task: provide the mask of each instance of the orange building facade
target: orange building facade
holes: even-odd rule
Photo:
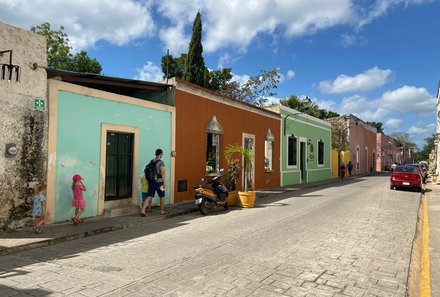
[[[279,114],[230,98],[179,79],[174,79],[169,82],[175,86],[176,127],[175,132],[175,158],[174,199],[175,203],[194,199],[194,192],[192,187],[200,183],[201,178],[209,178],[218,174],[220,168],[228,169],[224,155],[226,148],[230,145],[241,145],[246,148],[254,151],[253,169],[251,176],[251,187],[255,190],[280,186],[280,119]],[[241,171],[237,187],[238,191],[243,189],[243,172]],[[242,166],[241,156],[236,157]]]

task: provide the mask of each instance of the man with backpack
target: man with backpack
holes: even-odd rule
[[[157,149],[155,153],[155,159],[151,160],[149,164],[145,168],[144,172],[149,184],[148,195],[147,199],[143,203],[141,211],[141,216],[147,216],[146,208],[149,203],[154,196],[156,191],[160,199],[160,214],[163,215],[170,213],[164,208],[165,200],[165,189],[166,185],[165,182],[166,180],[165,167],[164,163],[161,159],[163,155],[162,149]]]

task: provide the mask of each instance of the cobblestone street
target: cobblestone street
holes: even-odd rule
[[[373,176],[344,181],[331,187],[297,191],[263,198],[254,209],[232,208],[228,211],[220,210],[208,216],[192,213],[131,228],[76,240],[1,257],[0,276],[0,296],[240,296],[400,296],[405,296],[412,242],[415,232],[420,193],[389,190],[388,176]]]

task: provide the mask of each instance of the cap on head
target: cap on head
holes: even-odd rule
[[[163,154],[163,153],[162,149],[157,149],[155,153],[156,157],[157,156],[161,154]]]
[[[75,182],[79,181],[83,179],[79,174],[75,174],[73,177],[73,181]]]

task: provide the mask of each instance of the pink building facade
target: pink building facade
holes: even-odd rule
[[[351,114],[345,117],[346,122],[348,129],[348,133],[350,156],[350,160],[353,165],[353,174],[365,174],[376,171],[377,149],[377,129]]]
[[[376,158],[376,166],[375,171],[389,171],[391,166],[393,162],[397,162],[395,153],[396,149],[395,140],[391,137],[382,133],[376,133],[376,149],[377,153]]]

